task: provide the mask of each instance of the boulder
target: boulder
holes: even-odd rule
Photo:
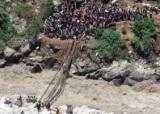
[[[125,77],[120,77],[122,76],[118,77],[112,80],[112,81],[115,86],[119,86],[122,85],[125,79]]]
[[[5,104],[11,104],[12,103],[11,99],[7,98],[5,98],[4,103]]]
[[[98,70],[99,68],[99,66],[98,65],[94,63],[90,63],[89,65],[82,67],[84,68],[79,69],[79,72],[75,74],[82,75],[86,75],[86,74],[94,72]]]
[[[72,74],[74,74],[78,73],[78,69],[76,65],[72,64],[69,72]]]
[[[18,63],[19,61],[22,57],[22,53],[17,52],[10,58],[12,59],[12,63]]]
[[[0,59],[0,68],[6,67],[5,66],[7,62],[6,60],[2,59]]]
[[[126,61],[123,61],[119,62],[115,62],[108,68],[100,69],[105,73],[102,75],[102,79],[103,79],[107,81],[111,81],[116,78],[123,77],[123,78],[128,77],[130,73],[133,68],[131,64]]]
[[[55,63],[52,69],[54,70],[58,70],[60,67],[60,63]]]
[[[98,53],[89,52],[88,55],[88,56],[92,61],[96,63],[100,63],[101,61],[99,57],[98,58]]]
[[[133,70],[130,75],[129,78],[135,81],[140,82],[144,80],[144,73]]]
[[[131,79],[127,77],[124,81],[124,83],[122,84],[132,86],[136,84],[137,82],[136,81]]]
[[[4,54],[5,58],[10,58],[16,51],[14,49],[7,47],[4,49]]]
[[[4,53],[2,49],[0,49],[0,59],[4,58]]]
[[[113,71],[108,72],[103,75],[102,78],[107,81],[111,81],[116,78],[120,77],[124,78],[128,76],[130,73],[130,71],[126,69],[126,71],[124,70],[118,73],[117,71],[117,74],[115,70],[115,72]]]
[[[15,52],[11,57],[7,58],[6,59],[7,63],[16,63],[17,64],[22,57],[22,54],[18,52]]]
[[[31,69],[32,74],[33,73],[37,73],[42,72],[43,69],[41,65],[37,63],[38,64],[35,64]]]
[[[86,78],[89,79],[97,80],[101,78],[103,73],[98,71],[96,72],[94,72],[86,75]]]
[[[156,69],[154,74],[153,74],[148,78],[156,82],[160,82],[160,69]],[[146,79],[146,78],[145,77],[145,79]]]
[[[18,107],[22,107],[22,101],[18,99],[17,99],[14,104],[18,106]]]
[[[44,59],[41,57],[39,57],[39,60],[37,57],[37,62],[40,62],[43,63],[43,68],[52,69],[56,69],[57,66],[56,66],[58,63],[58,61],[52,57],[50,58]],[[36,60],[35,58],[34,60]],[[41,61],[42,61],[43,62],[41,62]]]
[[[102,79],[106,81],[113,82],[114,85],[118,86],[123,84],[127,85],[132,86],[139,82],[141,82],[145,80],[151,80],[155,82],[160,82],[160,67],[152,68],[152,66],[148,64],[143,60],[139,60],[141,61],[135,62],[130,63],[126,61],[121,61],[113,62],[109,67],[105,67],[97,70],[89,70],[87,69],[89,68],[86,66],[79,71],[82,75],[86,74],[86,78],[89,79],[93,79],[95,80]],[[91,67],[89,67],[91,69],[93,68]],[[88,72],[91,71],[93,72]]]
[[[147,80],[154,79],[155,75],[156,77],[155,73],[155,69],[153,68],[151,68],[151,66],[144,62],[140,63],[142,62],[135,62],[137,63],[132,63],[132,65],[134,68],[131,72],[129,76],[129,78],[133,80],[138,82],[142,82],[143,80]]]
[[[25,45],[20,47],[20,52],[24,54],[24,55],[28,55],[31,51],[30,47],[31,47],[29,43]]]

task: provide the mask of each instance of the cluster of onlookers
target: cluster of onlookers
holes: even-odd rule
[[[36,103],[37,101],[37,97],[35,96],[28,96],[26,99],[27,103]]]
[[[98,27],[106,28],[107,27],[111,24],[115,22],[130,20],[133,20],[135,16],[140,15],[144,16],[148,16],[148,9],[146,8],[142,9],[138,8],[134,9],[124,8],[119,8],[119,6],[107,6],[101,5],[103,6],[98,6],[87,4],[81,4],[81,6],[77,8],[75,5],[76,4],[60,4],[54,8],[52,15],[47,18],[44,25],[44,32],[48,37],[55,38],[62,38],[60,39],[73,38],[78,39],[85,35],[86,36],[93,36],[96,29]]]

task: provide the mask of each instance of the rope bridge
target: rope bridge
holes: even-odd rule
[[[68,78],[69,74],[68,72],[70,68],[72,61],[73,58],[78,47],[78,45],[79,41],[78,43],[76,40],[73,40],[71,44],[71,47],[69,43],[68,43],[67,47],[67,51],[65,56],[63,57],[63,61],[60,66],[58,70],[55,74],[54,76],[45,90],[40,98],[40,101],[44,102],[46,104],[50,103],[52,105],[57,99],[63,91],[65,86],[66,80]],[[53,82],[55,79],[55,84],[53,84]]]

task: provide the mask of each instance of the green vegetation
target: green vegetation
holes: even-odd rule
[[[154,27],[156,27],[153,20],[147,17],[139,16],[135,18],[134,23],[134,31],[136,36],[133,40],[132,42],[137,52],[141,55],[146,56],[150,55],[151,51],[153,50],[152,43],[152,37],[153,39],[156,33],[156,28]]]
[[[12,43],[10,42],[15,42],[13,43],[16,47],[16,39],[19,39],[23,41],[23,39],[30,39],[35,38],[38,33],[41,32],[41,31],[43,27],[43,22],[46,16],[50,15],[53,10],[54,6],[54,5],[52,0],[42,0],[44,4],[43,8],[41,5],[40,14],[36,15],[37,14],[32,12],[35,10],[33,10],[31,5],[27,4],[27,2],[20,2],[16,5],[15,10],[13,8],[12,12],[16,13],[21,19],[21,17],[27,20],[27,25],[25,31],[20,33],[17,33],[14,27],[13,28],[13,24],[10,20],[9,15],[6,10],[5,3],[6,5],[6,1],[4,0],[0,0],[0,48],[7,46],[5,45],[10,45],[12,48]],[[28,15],[32,17],[27,17]]]
[[[125,51],[123,54],[126,54],[122,56],[121,53],[122,48],[125,46],[120,33],[114,29],[107,29],[103,31],[101,35],[99,33],[99,36],[101,36],[96,39],[97,43],[98,46],[95,49],[96,52],[98,52],[100,57],[103,58],[110,60],[113,60],[119,57],[121,58],[121,57],[125,59],[128,59],[129,55],[126,53],[129,53]]]
[[[5,0],[0,0],[0,8],[3,8],[4,10],[5,6]]]
[[[160,3],[160,0],[149,0],[151,1]]]
[[[41,0],[42,4],[43,2],[43,7],[45,11],[44,12],[43,16],[44,18],[49,16],[49,14],[50,16],[53,11],[54,7],[54,5],[53,0]]]
[[[48,9],[47,10],[48,14],[46,15],[50,15],[53,11],[54,5],[53,0],[47,0],[47,5]]]
[[[13,26],[7,13],[3,10],[1,10],[0,15],[0,48],[4,47],[7,43],[9,39],[10,40],[13,36],[14,34],[15,36],[16,32],[16,31]]]
[[[95,31],[95,38],[97,39],[101,38],[102,34],[104,30],[102,28],[98,27],[97,27]]]
[[[19,34],[21,36],[25,38],[30,39],[36,37],[36,36],[41,30],[43,26],[43,21],[41,16],[39,16],[34,19],[33,20],[30,24],[26,29],[25,31]]]
[[[24,32],[20,33],[19,35],[24,38],[31,39],[36,37],[38,33],[40,33],[43,27],[43,21],[45,20],[42,20],[46,18],[45,17],[49,16],[52,12],[54,8],[53,0],[45,0],[41,1],[43,2],[43,8],[41,12],[42,13],[38,15],[40,16],[36,16],[31,20],[29,25]]]
[[[23,16],[24,17],[28,11],[31,11],[32,7],[26,3],[21,3],[17,5],[16,8],[16,12],[19,16]]]

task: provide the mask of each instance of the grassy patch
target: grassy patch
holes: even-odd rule
[[[20,3],[19,5],[18,3],[15,10],[17,14],[21,17],[25,17],[27,13],[28,12],[32,10],[32,7],[26,3]]]

